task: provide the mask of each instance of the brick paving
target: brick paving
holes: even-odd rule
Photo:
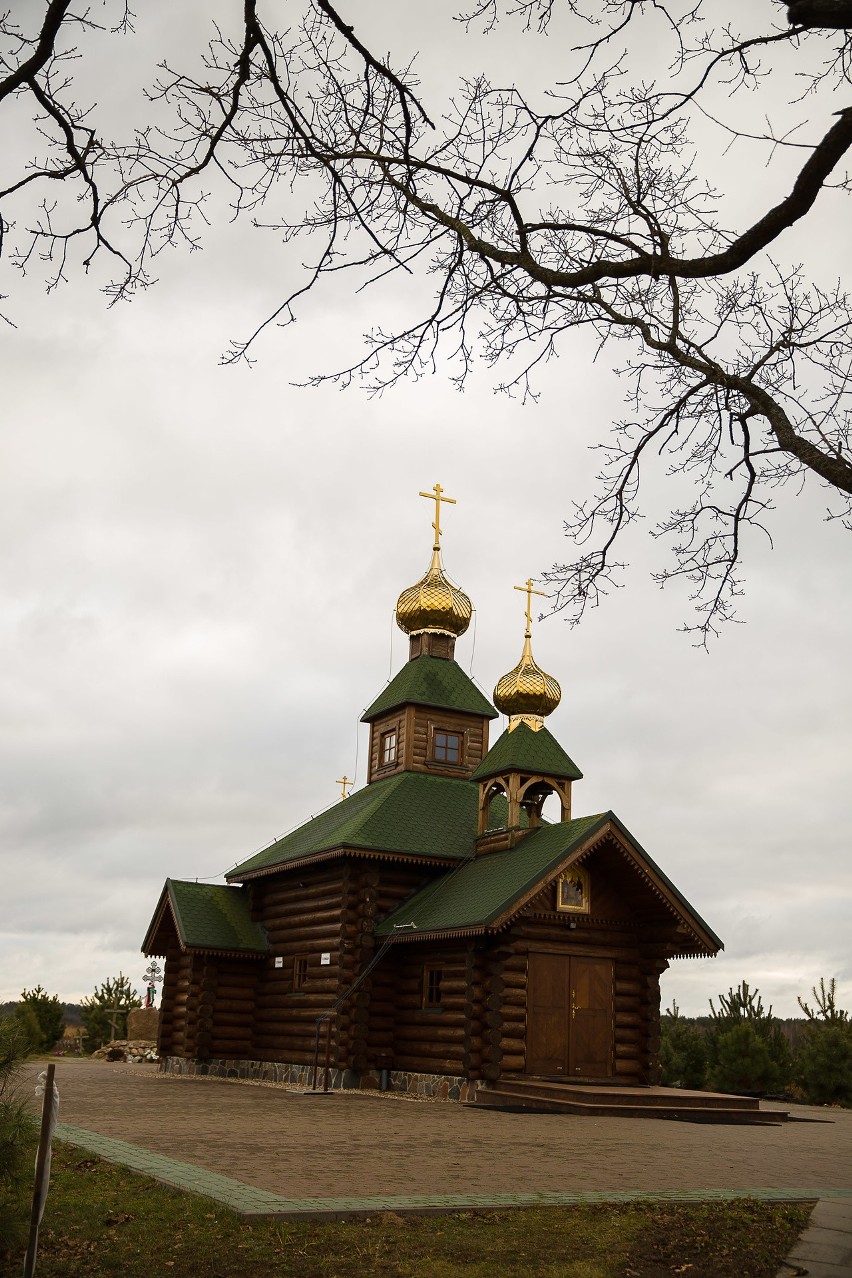
[[[510,1113],[352,1093],[311,1096],[281,1088],[159,1076],[156,1067],[86,1060],[58,1060],[56,1072],[64,1137],[169,1182],[227,1201],[239,1210],[332,1212],[382,1207],[434,1208],[659,1196],[700,1199],[746,1192],[766,1197],[839,1199],[852,1208],[852,1111],[794,1107],[797,1117],[815,1120],[770,1127],[713,1125],[652,1120]]]

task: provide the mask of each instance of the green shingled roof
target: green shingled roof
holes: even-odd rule
[[[497,711],[455,661],[424,655],[409,660],[362,715],[362,722],[368,722],[384,713],[407,703],[431,706],[479,715],[492,719],[497,717]]]
[[[192,948],[259,953],[265,953],[269,950],[266,936],[261,926],[252,920],[250,915],[247,890],[243,888],[167,879],[166,887],[182,944]]]
[[[524,723],[520,723],[511,731],[507,730],[498,739],[472,774],[472,780],[477,781],[515,771],[569,779],[580,779],[583,775],[546,727],[534,731]]]
[[[518,900],[539,883],[593,832],[608,821],[608,814],[599,814],[537,829],[510,850],[483,855],[446,874],[439,882],[428,885],[397,909],[376,927],[376,934],[382,936],[394,934],[396,924],[414,936],[419,932],[452,931],[485,927],[499,918]],[[417,929],[404,927],[413,922]]]
[[[236,879],[342,847],[388,852],[437,859],[462,860],[470,855],[477,826],[478,788],[470,782],[421,773],[404,772],[368,785],[314,818],[233,869],[226,877]]]
[[[681,907],[684,918],[706,936],[710,953],[724,948],[724,944],[613,813],[609,812],[539,828],[514,847],[502,852],[485,854],[458,867],[418,892],[376,926],[376,934],[416,938],[418,934],[483,929],[498,920],[539,883],[544,883],[563,861],[608,824],[636,851],[640,863],[658,875]],[[695,954],[695,949],[683,949],[683,954]]]

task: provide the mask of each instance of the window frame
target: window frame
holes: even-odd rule
[[[430,762],[452,767],[463,767],[465,751],[465,733],[442,727],[433,727],[431,737]],[[456,758],[449,757],[450,741],[455,741]],[[444,758],[439,755],[439,749],[443,749],[445,753]],[[439,738],[443,738],[443,742],[439,745]]]
[[[395,725],[380,733],[379,746],[379,767],[384,768],[394,766],[398,763],[398,751],[399,739],[398,726]],[[389,754],[388,745],[392,751],[391,757],[385,757]]]
[[[441,985],[444,973],[444,965],[437,963],[424,964],[423,970],[421,996],[421,1008],[425,1011],[435,1012],[443,1010]]]
[[[303,993],[310,979],[310,956],[305,953],[294,955],[292,969],[292,993]]]

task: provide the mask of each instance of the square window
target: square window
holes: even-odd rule
[[[387,766],[396,763],[397,759],[397,734],[396,729],[381,733],[380,744],[380,762],[381,766]]]
[[[293,990],[296,991],[302,990],[307,984],[308,980],[308,975],[309,961],[307,956],[295,956],[293,963]]]
[[[434,734],[433,749],[433,759],[438,762],[459,763],[461,759],[461,734],[436,730]]]
[[[442,967],[432,966],[425,966],[423,976],[423,995],[422,1004],[424,1008],[440,1008],[442,1001],[441,987],[443,971]]]

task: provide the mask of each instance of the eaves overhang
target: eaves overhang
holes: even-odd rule
[[[414,853],[402,853],[392,848],[359,847],[353,844],[346,844],[265,866],[240,874],[226,874],[226,878],[229,883],[241,883],[253,881],[290,870],[343,858],[349,856],[364,859],[389,859],[402,863],[436,866],[450,869],[460,864],[457,859],[437,857]]]

